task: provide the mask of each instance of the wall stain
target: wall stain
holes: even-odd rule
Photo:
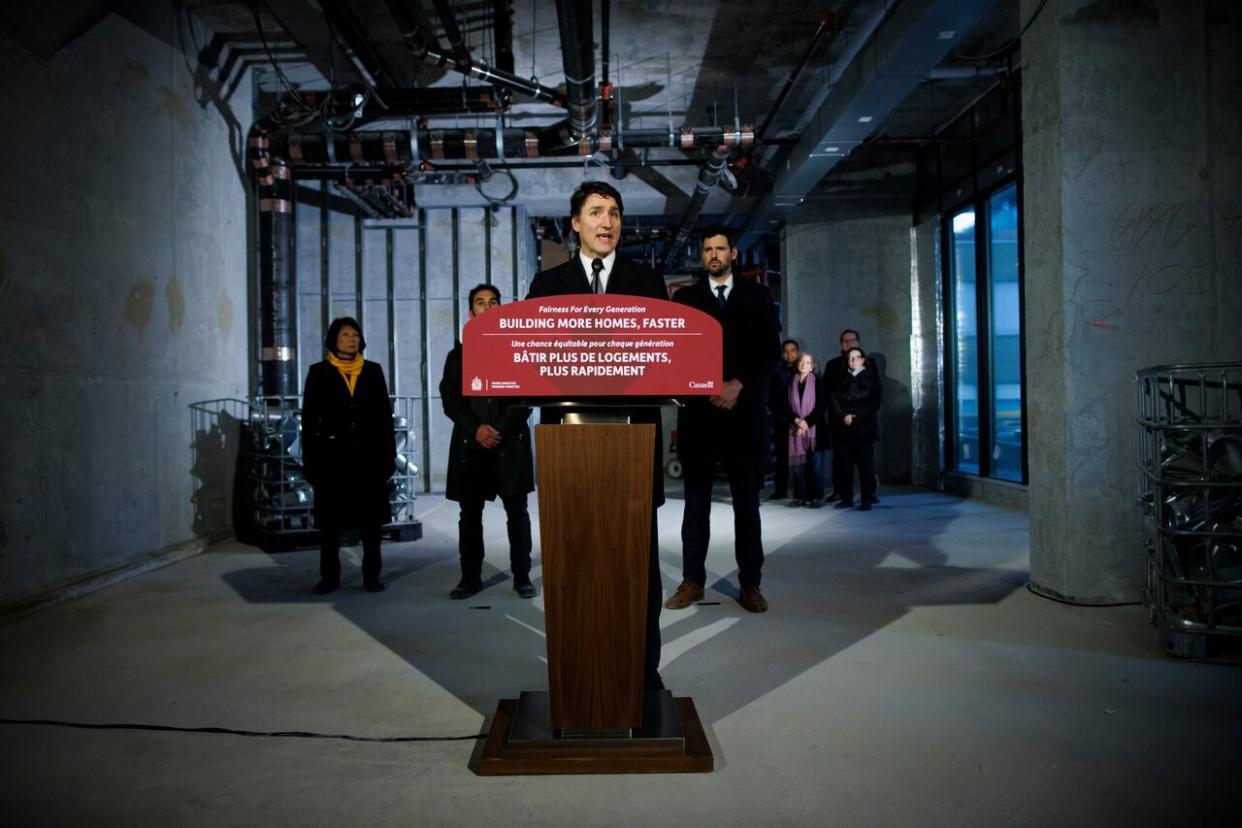
[[[165,296],[168,309],[170,330],[177,333],[183,325],[185,316],[186,302],[182,288],[178,279],[174,278],[168,282],[165,291]]]
[[[217,319],[221,333],[226,337],[230,334],[234,318],[234,307],[229,295],[223,294],[219,301],[217,311]]]
[[[132,88],[150,82],[150,73],[144,64],[136,61],[130,61],[125,63],[120,67],[117,85],[122,88]]]
[[[866,304],[861,307],[861,312],[864,317],[872,320],[879,331],[887,331],[896,328],[899,318],[896,309],[889,303],[881,301]]]
[[[168,87],[162,87],[159,91],[160,100],[158,107],[161,112],[175,120],[185,122],[190,121],[193,117],[190,109],[179,95],[172,89]]]
[[[155,288],[150,280],[139,280],[133,286],[126,297],[125,313],[126,319],[140,332],[144,331],[150,322],[154,301]]]

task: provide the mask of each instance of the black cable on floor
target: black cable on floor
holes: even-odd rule
[[[187,727],[164,725],[125,723],[92,723],[42,719],[22,719],[0,718],[0,724],[48,726],[102,730],[127,730],[167,732],[220,734],[251,737],[331,739],[364,742],[400,743],[405,742],[437,742],[470,741],[484,738],[487,734],[475,734],[455,736],[408,736],[374,737],[301,731],[256,731],[216,727]]]
[[[1034,589],[1029,582],[1026,586],[1028,592],[1040,598],[1070,606],[1089,608],[1110,608],[1115,607],[1138,606],[1142,603],[1138,601],[1128,602],[1106,603],[1084,603],[1068,600],[1040,592]]]

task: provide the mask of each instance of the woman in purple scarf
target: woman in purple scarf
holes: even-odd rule
[[[822,506],[821,468],[823,456],[818,447],[816,423],[820,420],[822,405],[817,398],[816,365],[812,354],[802,353],[797,364],[797,373],[791,380],[788,390],[788,405],[790,414],[789,447],[789,466],[794,485],[794,498],[787,504],[792,507],[804,506],[814,508]]]

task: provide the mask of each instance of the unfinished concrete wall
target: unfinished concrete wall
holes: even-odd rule
[[[1242,10],[1232,3],[1102,2],[1051,0],[1023,39],[1023,96],[1026,359],[1029,438],[1032,583],[1046,593],[1084,602],[1130,601],[1139,597],[1142,545],[1136,512],[1134,371],[1150,365],[1242,359],[1242,160],[1239,119],[1242,103]],[[1023,21],[1033,14],[1039,0],[1023,0]]]
[[[179,546],[211,532],[196,513],[190,402],[245,394],[247,387],[247,326],[246,193],[237,156],[239,141],[218,109],[197,105],[186,60],[178,51],[112,14],[48,60],[38,59],[6,36],[0,36],[0,107],[7,115],[0,141],[5,197],[0,204],[0,328],[9,333],[8,356],[0,365],[0,525],[0,606],[8,606]],[[232,99],[232,108],[248,121],[249,95],[244,89]]]
[[[821,366],[839,353],[839,335],[842,328],[858,329],[864,350],[879,360],[884,376],[884,400],[881,415],[881,440],[877,447],[877,471],[883,483],[909,482],[912,468],[911,343],[911,229],[907,214],[840,221],[793,221],[786,227],[784,243],[785,335],[797,339],[805,350],[812,352]]]

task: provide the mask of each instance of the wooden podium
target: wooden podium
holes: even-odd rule
[[[565,405],[562,424],[535,427],[549,682],[549,691],[523,691],[518,699],[500,699],[476,769],[482,775],[662,772],[706,772],[713,769],[713,757],[691,698],[674,698],[668,690],[643,690],[643,667],[652,510],[652,484],[655,425],[628,423],[627,408],[607,409],[596,402]]]

